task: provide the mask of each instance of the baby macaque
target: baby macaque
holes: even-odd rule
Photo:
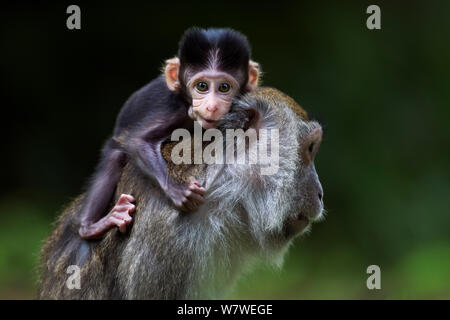
[[[113,135],[105,144],[100,162],[88,188],[79,231],[80,236],[85,239],[99,238],[112,227],[117,226],[121,232],[125,232],[127,227],[132,221],[131,214],[135,209],[133,196],[125,194],[121,195],[113,208],[107,212],[123,167],[130,160],[134,160],[142,171],[157,182],[178,209],[182,211],[195,211],[204,201],[205,189],[194,178],[186,184],[177,184],[167,175],[167,164],[161,154],[161,144],[169,138],[174,130],[180,128],[192,129],[194,121],[198,121],[204,129],[216,128],[221,118],[229,111],[233,98],[255,89],[258,85],[260,73],[258,64],[250,60],[251,49],[246,37],[239,32],[229,29],[206,29],[192,28],[186,31],[180,42],[177,56],[166,61],[162,75],[134,93],[126,102],[117,119]],[[119,139],[124,133],[127,137],[125,142]]]

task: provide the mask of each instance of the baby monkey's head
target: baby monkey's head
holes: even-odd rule
[[[222,116],[228,113],[234,97],[253,90],[257,87],[260,76],[259,64],[250,60],[251,51],[249,43],[245,36],[238,32],[230,29],[209,29],[191,28],[186,31],[179,44],[178,56],[166,61],[164,71],[167,85],[170,90],[177,91],[190,101],[189,116],[200,123],[204,129],[208,129],[217,127]]]

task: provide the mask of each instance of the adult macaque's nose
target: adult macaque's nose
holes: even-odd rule
[[[320,183],[319,181],[318,184],[319,182],[318,198],[321,203],[323,200],[324,192],[321,184]]]

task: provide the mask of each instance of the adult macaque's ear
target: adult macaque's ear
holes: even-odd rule
[[[260,67],[258,63],[251,60],[249,62],[249,80],[247,85],[247,89],[250,91],[252,91],[258,87],[259,79],[260,81],[261,72]]]
[[[174,91],[178,90],[180,86],[179,77],[178,79],[180,65],[180,61],[178,57],[174,57],[174,58],[166,60],[166,65],[165,63],[164,71],[166,82],[166,84],[169,89],[169,90]]]

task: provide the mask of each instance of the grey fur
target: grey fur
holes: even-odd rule
[[[321,126],[317,123],[302,119],[290,108],[285,100],[265,99],[264,91],[252,92],[235,104],[223,123],[222,128],[243,128],[248,108],[255,108],[259,114],[258,128],[278,128],[280,133],[280,167],[277,173],[271,176],[261,176],[258,165],[208,165],[198,166],[197,180],[207,188],[206,202],[197,212],[186,214],[176,211],[164,194],[131,163],[125,167],[117,192],[132,194],[137,200],[134,224],[128,234],[121,234],[116,230],[112,230],[100,241],[85,241],[78,236],[79,212],[84,196],[80,197],[65,210],[43,249],[41,271],[43,275],[38,298],[45,299],[175,299],[221,298],[230,290],[241,272],[254,263],[262,260],[280,266],[284,254],[293,238],[285,232],[286,221],[294,218],[307,206],[305,192],[305,175],[299,151],[301,137]],[[74,264],[81,267],[81,290],[69,289],[65,286],[67,266]]]

